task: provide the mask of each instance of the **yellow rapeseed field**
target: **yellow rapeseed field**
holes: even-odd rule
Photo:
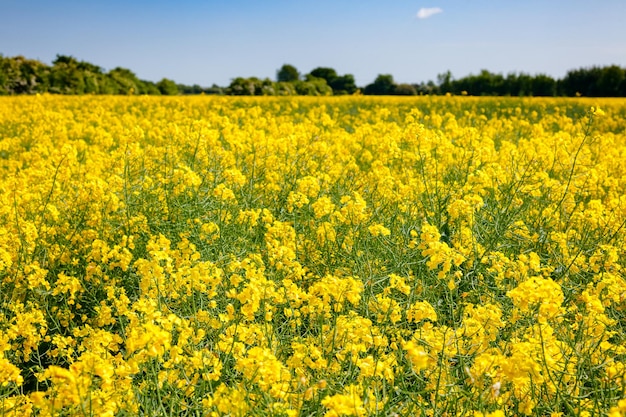
[[[626,100],[445,97],[392,98],[350,97],[246,98],[224,97],[67,97],[61,96],[0,97],[0,416],[450,416],[489,417],[514,415],[626,417]]]

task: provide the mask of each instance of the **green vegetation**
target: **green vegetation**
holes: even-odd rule
[[[563,96],[626,97],[626,69],[615,65],[600,67],[582,68],[568,71],[563,79],[556,79],[545,74],[531,75],[523,72],[504,75],[483,70],[478,74],[472,74],[455,80],[450,71],[438,75],[436,83],[432,81],[411,84],[395,82],[391,74],[379,74],[374,82],[359,89],[352,74],[339,75],[334,68],[318,67],[303,75],[292,64],[285,64],[276,72],[276,81],[254,77],[234,77],[228,87],[212,86],[207,88],[197,85],[187,86],[165,78],[157,82],[141,80],[129,69],[117,67],[107,72],[103,68],[70,56],[58,55],[51,66],[22,56],[4,57],[0,53],[0,95],[11,95],[44,93],[63,94],[138,94],[161,95],[217,94],[236,95],[310,95],[314,96],[355,94],[360,91],[367,95],[430,95],[447,94],[485,96]]]

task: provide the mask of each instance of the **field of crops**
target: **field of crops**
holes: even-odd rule
[[[626,100],[444,97],[394,98],[74,97],[32,96],[0,98],[0,416],[180,416],[518,416],[626,416]]]

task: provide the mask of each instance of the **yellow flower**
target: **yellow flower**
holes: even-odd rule
[[[335,206],[332,202],[328,196],[322,196],[315,201],[311,206],[315,214],[315,218],[318,219],[323,218],[321,217],[331,214],[335,210]]]
[[[324,415],[326,417],[353,416],[365,416],[366,412],[363,401],[358,393],[358,387],[352,385],[345,388],[345,394],[337,394],[325,397],[321,402],[321,403],[327,410]]]
[[[375,237],[380,236],[389,236],[391,232],[390,231],[389,229],[384,226],[380,224],[376,224],[369,226],[368,229],[371,235]]]
[[[405,350],[414,371],[418,372],[427,368],[429,364],[429,357],[427,353],[420,347],[416,345],[413,341],[408,341],[403,343],[403,349]]]
[[[2,353],[0,351],[0,386],[5,387],[10,383],[14,383],[18,386],[22,385],[23,379],[21,375],[20,369],[4,358]]]
[[[561,305],[565,299],[562,291],[560,285],[553,280],[535,276],[521,283],[514,289],[506,294],[512,299],[515,306],[522,312],[530,312],[533,307],[538,306],[538,319],[543,320],[557,318],[563,311]]]
[[[590,110],[591,114],[599,116],[604,116],[605,114],[605,113],[600,107],[592,106]]]
[[[268,349],[259,347],[253,347],[247,351],[246,356],[237,361],[236,369],[243,374],[246,379],[258,385],[261,390],[268,392],[275,396],[282,396],[288,387],[288,383],[291,377],[288,371],[284,366]]]
[[[427,319],[434,322],[437,321],[437,314],[431,304],[426,301],[419,301],[412,304],[407,311],[406,316],[408,321],[419,322],[423,320]]]

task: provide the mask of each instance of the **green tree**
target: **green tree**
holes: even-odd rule
[[[437,81],[438,87],[441,93],[445,93],[452,92],[452,82],[453,78],[451,73],[449,70],[444,73],[440,74],[437,75]]]
[[[620,96],[622,84],[626,78],[626,71],[618,66],[614,65],[602,68],[599,78],[597,81],[597,92],[599,96],[612,97]]]
[[[594,97],[599,95],[598,88],[598,81],[601,76],[602,70],[596,66],[591,68],[582,68],[568,71],[560,83],[561,93],[568,96],[574,96],[580,94],[584,96]]]
[[[435,83],[434,81],[430,80],[426,83],[422,82],[418,84],[414,84],[413,86],[418,94],[421,95],[430,95],[439,94],[440,92],[439,88]]]
[[[277,81],[282,82],[294,82],[300,80],[300,75],[297,69],[292,65],[288,64],[284,64],[277,72]]]
[[[85,94],[85,83],[83,71],[79,66],[79,63],[77,59],[71,56],[63,55],[57,55],[52,64],[53,64],[50,75],[50,92],[64,94]]]
[[[88,94],[102,94],[103,87],[106,83],[106,77],[102,68],[93,64],[83,61],[79,61],[76,65],[77,69],[82,72],[84,83],[84,92]]]
[[[325,67],[317,67],[309,73],[312,77],[324,79],[329,86],[338,76],[337,72],[333,68]]]
[[[389,95],[394,94],[396,86],[392,75],[388,74],[379,74],[373,83],[366,86],[364,90],[364,94],[369,95]]]
[[[529,74],[521,73],[517,74],[515,73],[511,73],[507,75],[505,81],[506,89],[506,93],[511,96],[526,96],[531,95],[532,91],[532,78]]]
[[[132,71],[128,69],[120,67],[116,67],[108,72],[109,78],[113,81],[113,85],[115,89],[115,94],[138,94],[147,93],[144,85]]]
[[[510,94],[510,90],[503,75],[492,73],[484,69],[478,74],[470,74],[469,76],[449,82],[450,88],[446,89],[442,88],[442,92],[452,92],[458,94],[465,92],[471,95],[487,95],[494,96]]]
[[[31,94],[44,92],[48,90],[49,67],[39,61],[27,59],[22,56],[18,56],[10,58],[5,58],[0,55],[0,94]]]
[[[355,82],[354,76],[351,74],[347,74],[337,77],[331,82],[329,84],[335,94],[340,95],[350,94],[354,94],[358,89]]]
[[[9,94],[8,88],[9,76],[7,69],[9,66],[9,59],[4,57],[0,53],[0,95],[4,95]]]
[[[503,91],[504,77],[500,74],[494,74],[483,68],[478,75],[470,75],[468,78],[469,84],[466,90],[469,94],[475,95],[492,96],[501,95]]]
[[[254,87],[254,82],[251,82],[250,79],[242,77],[237,77],[232,80],[227,90],[229,95],[254,95],[255,85]]]
[[[332,95],[333,91],[324,79],[313,77],[308,74],[305,81],[299,81],[295,83],[296,89],[297,94],[302,95],[317,96]]]
[[[355,82],[354,76],[351,74],[347,74],[339,76],[335,69],[327,67],[317,67],[308,74],[308,76],[324,79],[331,88],[334,94],[338,95],[351,94],[355,93],[358,89]]]
[[[216,84],[212,84],[212,86],[207,88],[203,89],[202,93],[207,94],[217,95],[221,95],[225,93],[225,88],[221,87]]]
[[[178,84],[177,86],[180,93],[184,95],[209,94],[206,91],[210,89],[206,89],[197,84],[194,84],[190,86],[182,84]]]
[[[397,85],[395,89],[394,94],[399,95],[417,95],[417,92],[414,86],[410,84],[404,83],[402,83]]]
[[[285,96],[292,96],[298,94],[296,87],[298,83],[294,82],[276,82],[273,87],[274,95]]]
[[[269,78],[262,80],[256,77],[242,78],[244,77],[237,77],[231,81],[231,83],[225,92],[230,95],[276,95],[278,91],[277,83],[273,83]]]
[[[551,77],[542,73],[532,77],[531,84],[532,88],[531,91],[533,96],[555,96],[557,91],[557,82]]]
[[[179,94],[179,90],[177,84],[173,81],[169,79],[165,78],[163,78],[158,83],[157,81],[156,86],[159,91],[162,95],[177,95]]]

